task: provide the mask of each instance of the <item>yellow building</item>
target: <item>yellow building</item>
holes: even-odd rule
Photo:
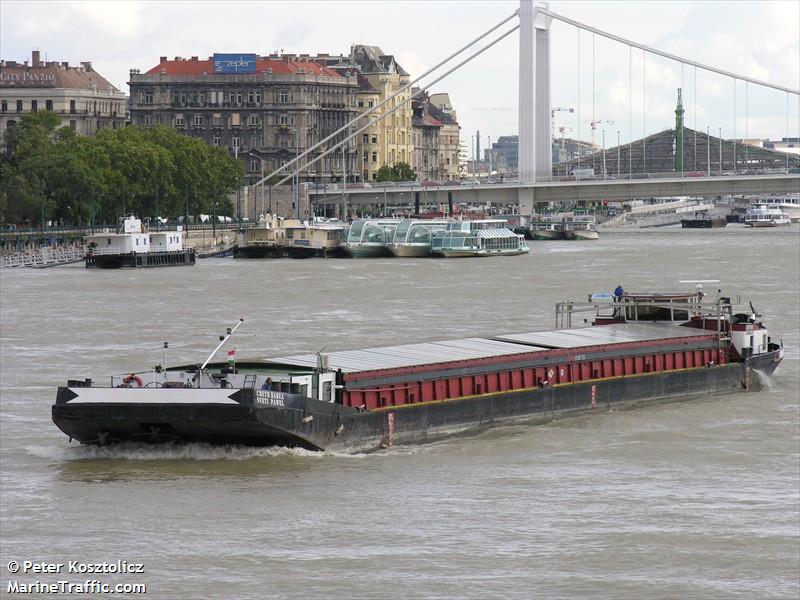
[[[413,113],[411,101],[411,89],[410,88],[386,105],[374,112],[368,117],[371,121],[388,112],[398,105],[403,104],[397,110],[363,132],[358,138],[358,148],[362,163],[362,180],[366,182],[375,180],[380,167],[386,165],[390,166],[402,162],[412,165],[414,149],[412,127]],[[410,77],[395,60],[392,55],[385,55],[381,49],[375,46],[355,45],[351,47],[350,64],[358,69],[359,89],[357,98],[358,110],[364,113],[409,84]],[[365,124],[365,120],[359,120],[359,128]]]

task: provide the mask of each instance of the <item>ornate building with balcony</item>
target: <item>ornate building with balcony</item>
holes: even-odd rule
[[[446,178],[441,168],[439,151],[440,145],[439,137],[443,124],[430,114],[435,108],[429,101],[428,94],[415,88],[412,102],[413,114],[414,160],[412,166],[420,181],[441,180]]]
[[[145,73],[132,69],[130,74],[131,122],[139,126],[167,125],[204,140],[208,144],[224,148],[244,162],[247,183],[251,184],[308,149],[350,121],[357,113],[357,78],[320,65],[304,56],[286,55],[257,56],[253,54],[233,55],[216,54],[206,60],[161,57],[159,64]],[[324,183],[341,181],[345,170],[349,181],[356,181],[360,172],[356,159],[356,142],[351,140],[344,152],[337,149],[300,172],[300,182]],[[323,153],[322,148],[313,153],[302,165]]]
[[[59,116],[62,126],[70,126],[82,135],[92,135],[102,128],[119,128],[125,125],[125,110],[126,96],[92,68],[91,62],[83,62],[79,67],[63,62],[41,61],[40,51],[34,50],[30,64],[26,61],[22,63],[5,60],[0,61],[0,135],[4,134],[8,127],[13,127],[25,113],[49,110]]]
[[[447,180],[458,180],[462,175],[459,158],[460,148],[460,127],[457,121],[457,116],[447,93],[437,93],[429,95],[428,102],[428,110],[430,115],[440,123],[438,145],[440,176],[436,179]]]

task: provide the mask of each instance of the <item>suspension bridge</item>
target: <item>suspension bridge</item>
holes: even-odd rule
[[[744,85],[745,140],[749,134],[749,92],[752,86],[785,95],[786,134],[789,138],[790,105],[796,100],[800,122],[800,90],[734,73],[625,38],[550,11],[547,3],[521,0],[519,9],[505,18],[393,94],[259,181],[257,186],[280,177],[276,185],[283,185],[375,124],[399,110],[406,101],[395,100],[414,86],[426,90],[519,30],[519,165],[516,180],[487,184],[424,186],[412,181],[401,185],[347,184],[347,165],[343,162],[343,183],[339,185],[311,186],[308,190],[308,204],[332,203],[331,197],[338,196],[343,204],[386,205],[428,202],[431,194],[437,203],[517,204],[522,215],[535,213],[536,203],[599,199],[620,199],[686,195],[703,196],[800,193],[800,155],[792,156],[753,147],[736,140],[736,128],[738,87]],[[675,128],[606,149],[604,140],[602,149],[560,165],[552,165],[551,26],[555,20],[577,29],[579,56],[581,33],[592,35],[592,134],[598,121],[595,112],[597,86],[595,42],[598,36],[628,47],[629,136],[633,128],[633,52],[642,53],[642,130],[647,132],[647,57],[659,57],[680,64],[683,89],[686,68],[693,69],[695,93],[698,70],[730,79],[733,88],[734,126],[732,139],[683,127],[685,109],[678,99]],[[593,175],[586,180],[574,177],[575,168],[589,167]],[[578,134],[580,139],[580,71],[578,81]]]

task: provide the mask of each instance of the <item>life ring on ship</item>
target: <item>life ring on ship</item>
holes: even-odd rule
[[[132,382],[136,382],[136,387],[143,387],[143,381],[138,375],[134,374],[129,374],[131,375],[126,376],[122,381],[124,385],[129,386]]]

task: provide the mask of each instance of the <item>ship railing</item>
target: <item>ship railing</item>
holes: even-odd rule
[[[604,301],[588,302],[565,301],[556,304],[556,314],[555,325],[557,329],[566,329],[573,328],[573,315],[593,314],[594,318],[616,318],[634,322],[663,321],[670,322],[683,322],[699,316],[702,321],[702,328],[706,328],[705,320],[712,320],[716,325],[716,331],[721,344],[729,339],[729,334],[721,324],[725,321],[730,322],[733,306],[728,298],[721,297],[713,302],[701,302],[681,300],[654,301],[625,299],[625,302],[608,302]],[[654,308],[668,313],[670,318],[650,319],[648,313],[652,314]],[[588,317],[582,317],[582,323],[589,323]]]

